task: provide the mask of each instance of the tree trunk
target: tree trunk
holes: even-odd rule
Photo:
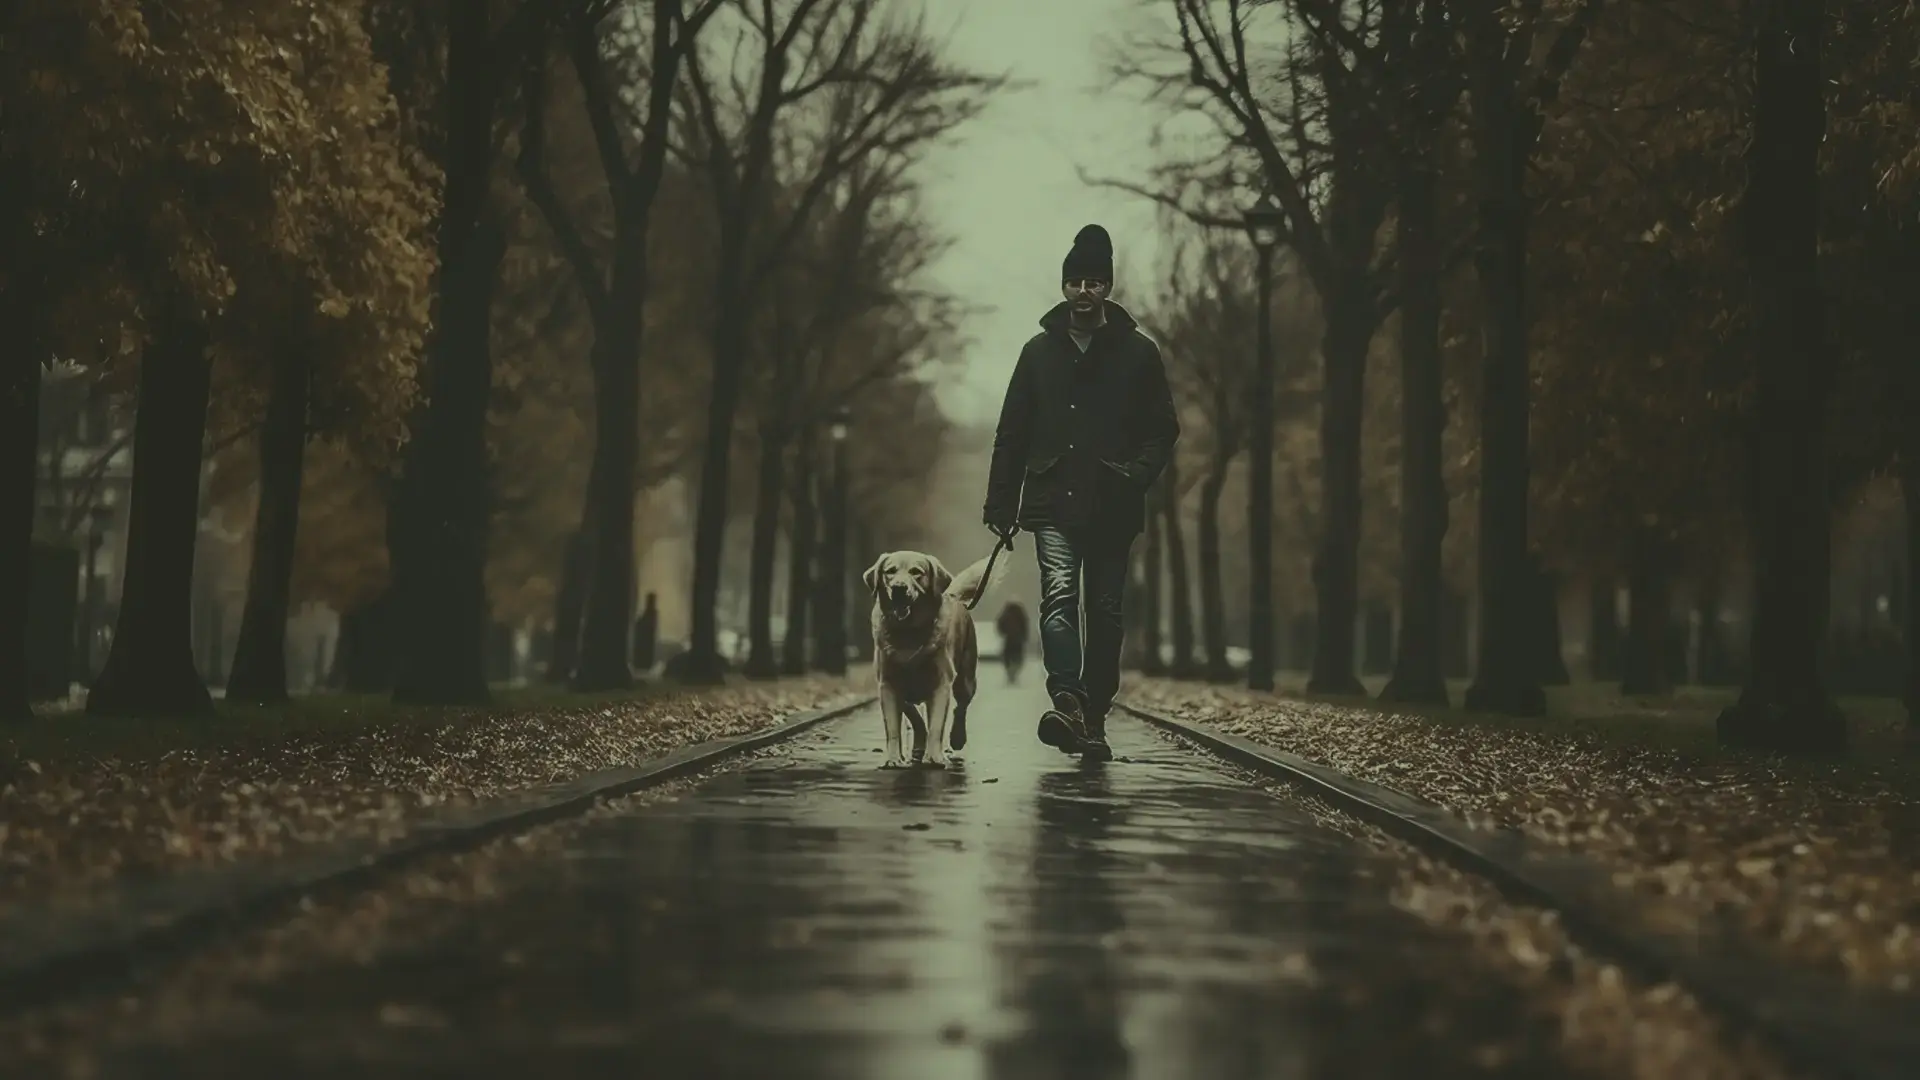
[[[1400,602],[1401,614],[1394,670],[1380,697],[1385,701],[1447,705],[1449,697],[1442,668],[1441,635],[1443,578],[1442,550],[1449,519],[1442,442],[1446,419],[1441,344],[1441,283],[1444,272],[1438,229],[1438,181],[1430,165],[1423,161],[1403,162],[1399,178],[1399,222],[1396,230],[1400,299],[1400,337],[1402,384],[1401,547]]]
[[[1616,583],[1612,577],[1596,577],[1589,585],[1588,676],[1592,681],[1605,681],[1619,675],[1620,634],[1616,606]]]
[[[846,645],[853,651],[855,660],[862,664],[870,664],[874,658],[873,638],[869,628],[867,597],[864,584],[859,574],[846,574],[843,569],[847,587],[841,615],[844,620],[852,613],[851,639]],[[867,552],[876,550],[873,533],[868,526],[861,524],[854,528],[852,539],[854,551]],[[847,630],[841,636],[846,640]]]
[[[847,570],[847,553],[849,542],[847,448],[845,442],[835,441],[832,447],[832,465],[826,485],[824,540],[820,553],[820,577],[814,610],[815,651],[814,662],[817,670],[836,675],[846,673],[848,599],[851,587]],[[870,545],[862,544],[862,550],[871,550]]]
[[[1571,682],[1570,674],[1564,662],[1559,603],[1559,576],[1548,569],[1537,555],[1529,560],[1529,585],[1533,619],[1528,638],[1534,645],[1532,656],[1534,679],[1544,686],[1564,686]]]
[[[1307,689],[1315,694],[1360,695],[1366,692],[1355,671],[1355,637],[1358,609],[1358,555],[1361,509],[1361,443],[1366,358],[1377,321],[1364,276],[1344,274],[1326,293],[1327,320],[1322,343],[1324,389],[1321,420],[1322,483],[1321,516],[1323,531],[1312,569],[1317,602],[1315,655]]]
[[[1780,0],[1758,6],[1754,126],[1747,150],[1748,184],[1742,210],[1748,250],[1757,381],[1756,407],[1750,437],[1755,587],[1747,681],[1739,701],[1718,717],[1721,742],[1784,752],[1838,752],[1847,744],[1845,720],[1827,693],[1819,648],[1826,629],[1830,552],[1825,415],[1832,374],[1824,334],[1824,304],[1817,273],[1819,199],[1818,158],[1825,131],[1821,60],[1824,13],[1822,0]]]
[[[803,434],[797,442],[794,480],[791,488],[792,526],[789,544],[789,566],[787,588],[787,614],[782,649],[782,673],[788,675],[803,675],[806,669],[808,613],[813,586],[811,573],[816,541],[816,528],[813,492],[812,439]]]
[[[597,327],[594,349],[596,435],[586,527],[590,527],[577,666],[573,678],[574,689],[596,693],[632,687],[631,636],[634,614],[634,505],[639,444],[640,362],[644,316],[644,287],[628,284],[629,279],[645,282],[645,267],[630,265],[637,255],[619,261],[612,295],[621,299],[610,307],[606,326]],[[645,237],[627,243],[644,245]]]
[[[1483,306],[1483,341],[1478,572],[1480,599],[1478,670],[1466,697],[1467,708],[1511,715],[1541,715],[1545,709],[1544,693],[1537,680],[1528,635],[1533,619],[1528,559],[1528,394],[1528,329],[1525,299],[1526,249],[1530,212],[1524,186],[1527,157],[1522,111],[1505,65],[1475,64],[1471,86],[1481,245],[1476,264]]]
[[[1276,666],[1273,566],[1273,453],[1276,359],[1273,354],[1271,305],[1273,245],[1263,244],[1258,249],[1257,279],[1255,376],[1249,413],[1248,526],[1249,559],[1248,654],[1247,687],[1253,691],[1272,691]],[[1215,411],[1223,416],[1232,403],[1219,402]],[[1224,669],[1224,641],[1220,642],[1219,668]],[[1214,568],[1216,593],[1218,569],[1216,553]]]
[[[1193,678],[1199,673],[1193,654],[1193,631],[1191,598],[1183,530],[1181,519],[1177,462],[1170,460],[1163,474],[1165,479],[1162,508],[1165,518],[1167,553],[1170,566],[1172,611],[1171,618],[1172,652],[1171,674],[1177,678]]]
[[[1700,598],[1698,604],[1700,622],[1698,655],[1696,663],[1698,681],[1705,686],[1723,686],[1731,684],[1732,665],[1721,625],[1723,611],[1722,586],[1719,573],[1710,569],[1702,578]]]
[[[203,679],[205,685],[224,689],[227,681],[225,666],[226,651],[225,616],[224,602],[217,591],[210,589],[203,595],[205,640],[207,648]]]
[[[1130,558],[1127,568],[1124,589],[1123,630],[1120,666],[1123,672],[1141,670],[1145,654],[1144,621],[1146,613],[1140,597],[1145,584],[1138,561]],[[1129,556],[1135,552],[1130,548]]]
[[[651,218],[665,172],[671,109],[686,45],[672,29],[683,18],[679,0],[660,0],[652,5],[652,44],[638,153],[630,174],[611,171],[605,176],[614,205],[615,243],[605,310],[596,323],[594,363],[597,428],[594,454],[600,485],[592,490],[595,529],[591,560],[592,586],[587,599],[576,688],[587,692],[631,688],[635,592],[634,506],[640,434],[640,370],[650,278],[648,252]],[[575,74],[584,79],[599,67],[596,43],[590,30],[584,41],[574,40]],[[590,121],[596,124],[612,119],[609,105],[589,98]]]
[[[397,622],[392,615],[393,601],[389,591],[369,603],[350,610],[342,615],[334,653],[333,685],[349,694],[373,694],[390,692],[393,686],[393,635]]]
[[[1909,733],[1920,733],[1920,425],[1907,424],[1907,441],[1901,466],[1901,481],[1905,515],[1905,533],[1907,568],[1904,576],[1906,596],[1902,608],[1901,628],[1905,649],[1904,699]]]
[[[207,332],[198,323],[164,318],[141,361],[134,439],[135,469],[131,494],[121,606],[109,655],[87,698],[87,712],[96,715],[194,716],[213,712],[212,699],[195,668],[192,652],[192,591],[202,451],[206,428],[211,368]]]
[[[1227,477],[1228,461],[1216,459],[1202,484],[1199,523],[1199,558],[1202,636],[1205,655],[1205,675],[1209,680],[1224,682],[1233,679],[1234,673],[1226,655],[1224,596],[1220,561],[1219,508]]]
[[[1151,675],[1165,674],[1166,666],[1162,654],[1162,553],[1159,505],[1163,497],[1159,490],[1149,494],[1151,511],[1147,516],[1145,545],[1143,549],[1144,569],[1143,614],[1144,621],[1141,672]]]
[[[400,621],[394,700],[417,704],[479,704],[489,700],[484,663],[487,605],[484,580],[490,508],[490,488],[485,429],[491,382],[490,309],[505,237],[490,223],[475,230],[469,246],[448,265],[444,294],[432,361],[430,405],[412,444],[398,517],[399,533],[393,559],[397,617]]]
[[[564,551],[560,580],[555,593],[552,643],[542,681],[561,686],[570,682],[578,665],[586,592],[589,586],[591,551],[591,512],[584,513],[580,525],[569,538]],[[597,485],[590,476],[589,491]]]
[[[488,701],[485,661],[487,606],[484,577],[490,509],[486,424],[491,392],[490,310],[507,238],[488,214],[499,76],[492,66],[487,5],[450,5],[447,44],[445,187],[437,240],[440,267],[436,323],[424,380],[427,405],[416,423],[397,500],[390,513],[389,539],[398,625],[395,701],[420,704],[474,704]]]
[[[835,604],[830,576],[831,570],[830,546],[835,532],[830,520],[822,520],[822,532],[815,555],[817,573],[811,589],[810,650],[812,669],[816,671],[826,670],[830,651],[830,622]],[[823,476],[819,490],[824,518],[831,518],[833,500],[832,481],[830,475]]]
[[[27,338],[14,336],[23,319],[9,317],[5,323],[10,340],[0,361],[0,432],[10,433],[0,445],[0,541],[0,679],[0,723],[31,717],[27,654],[29,646],[28,612],[32,578],[32,537],[34,517],[39,405],[40,365]],[[24,316],[17,308],[11,290],[5,297],[9,314]]]
[[[1671,623],[1668,567],[1663,556],[1652,542],[1641,541],[1635,544],[1628,568],[1629,612],[1623,659],[1620,689],[1622,694],[1632,696],[1663,695],[1671,692],[1673,684],[1667,668],[1668,639]]]
[[[286,633],[291,604],[291,588],[300,507],[312,356],[302,341],[289,344],[275,359],[270,396],[260,438],[260,480],[246,599],[226,696],[230,700],[273,705],[287,700]]]
[[[0,269],[0,384],[0,440],[0,723],[31,718],[32,689],[28,651],[31,632],[28,614],[33,587],[33,526],[38,510],[36,493],[40,404],[42,290],[26,253],[34,231],[31,210],[34,165],[23,145],[24,124],[0,124],[0,249],[5,251]],[[13,32],[22,4],[0,5],[0,38]]]
[[[762,430],[749,572],[749,628],[750,652],[743,672],[751,678],[773,678],[780,672],[772,632],[773,597],[781,502],[784,493],[785,433],[768,429]]]
[[[732,439],[747,346],[746,313],[741,298],[744,273],[742,252],[723,253],[716,302],[717,315],[713,338],[713,368],[694,535],[694,570],[691,594],[691,630],[689,651],[679,658],[675,674],[683,681],[696,684],[714,684],[723,678],[727,665],[718,650],[718,605],[727,527]]]

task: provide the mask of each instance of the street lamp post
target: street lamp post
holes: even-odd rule
[[[1272,483],[1275,377],[1271,333],[1270,302],[1273,257],[1283,234],[1284,216],[1269,192],[1244,213],[1244,224],[1258,257],[1257,350],[1251,420],[1249,502],[1250,572],[1248,687],[1259,691],[1274,688],[1274,629],[1272,570]]]
[[[831,418],[830,432],[833,448],[832,479],[825,533],[825,548],[823,555],[821,598],[821,655],[816,658],[816,666],[828,674],[843,675],[847,672],[847,489],[848,485],[847,442],[850,424],[850,412],[843,406]]]

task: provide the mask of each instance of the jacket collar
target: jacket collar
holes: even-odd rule
[[[1124,333],[1137,327],[1137,321],[1119,304],[1109,299],[1103,301],[1106,319],[1105,323],[1097,330],[1095,334]],[[1039,320],[1041,327],[1049,333],[1065,337],[1070,325],[1071,309],[1069,302],[1061,301],[1045,313]]]

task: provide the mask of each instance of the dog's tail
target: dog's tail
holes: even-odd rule
[[[1004,577],[1010,560],[1003,556],[1000,560],[982,559],[964,569],[954,577],[945,594],[970,606],[977,603],[978,599],[997,586]],[[989,561],[993,562],[993,573],[990,581],[987,576]]]

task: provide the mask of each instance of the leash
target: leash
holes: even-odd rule
[[[996,561],[1002,552],[1012,550],[1013,545],[1012,532],[1000,537],[999,541],[989,556],[985,570],[982,576],[982,586],[979,592],[965,605],[968,610],[973,610],[984,596],[986,583],[992,581],[992,572]]]

